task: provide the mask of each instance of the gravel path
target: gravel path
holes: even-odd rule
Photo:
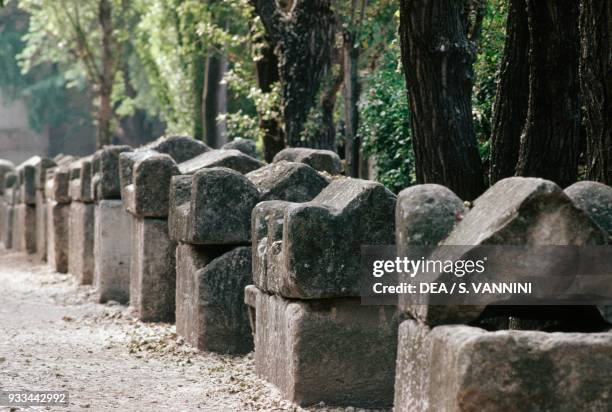
[[[77,286],[71,276],[54,273],[46,266],[35,264],[27,256],[0,249],[0,390],[67,390],[70,394],[70,410],[79,411],[119,410],[124,411],[186,411],[197,410],[224,411],[279,410],[304,411],[282,400],[277,389],[254,376],[252,355],[236,357],[197,352],[183,344],[173,325],[141,323],[132,317],[128,308],[115,304],[102,305],[95,303],[91,287]],[[321,405],[316,411],[354,411],[354,408],[327,408]],[[66,408],[53,408],[64,412]]]

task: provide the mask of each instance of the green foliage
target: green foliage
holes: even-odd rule
[[[162,119],[171,133],[192,133],[201,101],[194,88],[203,60],[211,53],[222,53],[227,57],[229,66],[223,81],[228,89],[228,112],[217,119],[226,123],[229,138],[241,136],[261,142],[260,120],[283,120],[279,110],[281,99],[280,86],[276,85],[270,93],[262,93],[257,86],[255,64],[259,58],[263,28],[247,0],[204,1],[200,0],[111,0],[113,14],[114,35],[118,52],[116,77],[112,95],[113,109],[117,118],[129,116],[139,109]],[[5,97],[14,98],[28,97],[32,123],[37,127],[69,115],[56,103],[68,98],[64,86],[88,88],[92,95],[96,92],[92,79],[101,58],[101,33],[97,15],[98,0],[12,0],[30,15],[29,27],[3,29],[0,35],[0,88]],[[414,161],[410,135],[409,112],[397,38],[398,2],[394,0],[370,0],[362,2],[334,2],[334,10],[340,21],[336,46],[342,46],[342,36],[353,39],[360,49],[359,70],[362,85],[359,136],[367,153],[375,158],[378,179],[395,191],[414,183]],[[498,67],[503,51],[506,8],[506,0],[488,0],[477,51],[473,100],[474,125],[482,158],[487,159]],[[324,121],[315,115],[310,117],[303,130],[317,132]],[[343,97],[340,92],[335,109],[336,124],[343,120]],[[19,65],[9,56],[19,55]],[[84,53],[90,56],[89,60],[81,58]],[[341,73],[334,71],[332,78]]]
[[[33,130],[41,132],[44,126],[57,127],[61,125],[68,125],[67,134],[71,124],[91,123],[91,119],[87,107],[73,105],[71,93],[66,89],[67,80],[64,73],[55,65],[41,65],[24,73],[21,68],[17,57],[24,52],[26,45],[23,38],[28,34],[29,21],[28,16],[15,8],[10,2],[7,7],[13,7],[6,15],[0,17],[0,92],[5,100],[9,101],[22,100],[26,102],[28,121],[29,125]],[[78,81],[75,85],[82,89],[83,83]]]
[[[23,44],[21,37],[24,31],[19,26],[24,26],[23,15],[21,20],[13,16],[12,20],[9,15],[9,17],[0,17],[0,89],[4,98],[9,100],[13,100],[19,98],[22,90],[26,85],[26,80],[22,74],[15,57],[23,48]]]
[[[244,65],[240,62],[235,62],[232,69],[226,74],[224,80],[235,97],[242,99],[243,105],[248,109],[238,108],[226,114],[220,116],[220,120],[225,121],[227,125],[228,135],[230,139],[237,137],[241,137],[251,139],[261,143],[264,131],[259,128],[259,120],[281,120],[281,114],[279,111],[281,96],[280,84],[277,83],[273,85],[272,90],[268,93],[264,93],[257,85],[253,73],[246,69]]]
[[[396,193],[415,182],[414,169],[414,157],[411,139],[410,126],[410,117],[403,72],[399,60],[399,47],[396,40],[389,47],[382,57],[379,67],[370,76],[367,80],[367,88],[360,103],[360,110],[361,122],[358,133],[363,143],[363,147],[366,153],[374,157],[376,161],[377,179]]]
[[[139,97],[145,104],[149,111],[159,115],[168,124],[168,133],[191,133],[193,124],[193,113],[195,109],[195,103],[191,92],[192,84],[191,80],[193,44],[185,38],[185,32],[195,33],[197,19],[205,18],[205,11],[199,7],[192,7],[193,2],[167,1],[156,0],[152,1],[144,0],[135,2],[135,6],[140,16],[140,20],[135,28],[134,39],[136,53],[143,65],[150,88],[141,92]]]
[[[476,61],[474,65],[475,80],[472,97],[474,125],[476,136],[478,141],[480,154],[483,161],[487,161],[490,153],[489,147],[490,141],[493,106],[498,80],[499,65],[503,56],[503,50],[505,38],[505,25],[507,13],[507,5],[505,0],[489,0],[486,4],[486,13],[483,20],[481,33]]]
[[[19,62],[23,72],[27,73],[36,67],[51,64],[57,64],[66,76],[70,86],[81,83],[86,76],[95,77],[99,69],[101,33],[97,23],[98,0],[85,0],[70,2],[60,2],[52,0],[18,0],[19,8],[29,14],[29,25],[27,33],[23,36],[25,47],[18,57]]]
[[[137,104],[158,115],[167,123],[168,131],[176,133],[191,133],[197,104],[193,91],[194,65],[197,59],[204,59],[208,53],[225,53],[229,60],[229,72],[225,79],[230,92],[229,113],[219,119],[227,122],[229,137],[239,136],[253,138],[258,134],[255,106],[258,97],[253,90],[255,83],[252,56],[248,49],[248,39],[251,9],[246,0],[229,0],[210,4],[199,0],[138,0],[132,3],[140,19],[133,32],[135,49],[144,72],[142,82],[147,86],[140,90]]]

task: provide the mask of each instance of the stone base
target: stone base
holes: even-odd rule
[[[432,329],[413,320],[406,320],[400,327],[394,410],[415,412],[426,411],[553,411],[607,411],[612,410],[612,333],[552,333],[512,330],[489,332],[479,328],[464,326],[439,326]]]
[[[13,248],[13,231],[14,211],[14,207],[7,203],[4,207],[2,218],[2,227],[1,240],[7,250]]]
[[[166,219],[162,219],[135,217],[133,221],[132,236],[132,249],[131,268],[129,278],[130,305],[135,308],[139,318],[143,321],[161,321],[174,322],[175,314],[176,274],[175,253],[177,244],[168,237],[168,223]]]
[[[394,307],[362,306],[359,298],[308,300],[288,300],[281,297],[258,292],[255,301],[255,366],[257,374],[279,387],[285,397],[289,400],[303,406],[324,402],[328,405],[363,407],[387,407],[392,405],[397,341],[397,319]]]
[[[125,210],[121,200],[100,200],[95,207],[94,246],[94,285],[97,291],[99,302],[104,303],[110,300],[128,304],[129,300],[132,218]]]
[[[94,224],[95,206],[91,203],[85,203],[78,201],[73,201],[70,205],[69,246],[69,272],[75,276],[80,284],[85,285],[92,284],[94,271]]]
[[[36,190],[36,195],[36,257],[39,262],[45,262],[47,259],[47,211],[46,202],[43,190]]]
[[[13,232],[13,240],[15,243],[15,248],[16,250],[30,254],[36,253],[36,208],[32,205],[20,204],[15,207],[16,220]]]
[[[69,233],[70,207],[70,203],[58,203],[53,200],[48,200],[47,203],[47,260],[50,267],[54,270],[60,273],[68,273],[69,249]]]
[[[176,250],[177,268],[176,291],[176,324],[177,334],[182,335],[189,344],[201,350],[223,353],[232,353],[237,354],[250,352],[253,347],[253,338],[249,323],[248,309],[244,304],[244,289],[252,280],[251,247],[225,248],[179,244]]]
[[[5,222],[8,205],[4,198],[4,195],[0,195],[0,242],[4,242],[2,241],[5,226]]]
[[[19,236],[19,219],[18,212],[17,208],[18,204],[13,205],[13,212],[11,217],[12,219],[10,226],[12,242],[12,248],[15,250],[19,250],[20,245],[18,240]]]

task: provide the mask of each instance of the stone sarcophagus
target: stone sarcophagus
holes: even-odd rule
[[[578,410],[605,411],[610,409],[610,395],[612,380],[609,372],[612,361],[612,333],[555,333],[521,330],[503,330],[492,332],[476,327],[461,325],[441,325],[433,328],[413,320],[406,320],[400,325],[395,403],[395,411],[512,411],[535,410],[574,411]]]
[[[257,235],[253,240],[253,247],[259,251],[254,264],[254,284],[264,292],[280,294],[286,298],[309,299],[346,296],[351,297],[359,296],[360,252],[361,245],[380,245],[393,244],[394,237],[389,235],[389,228],[393,223],[393,216],[388,214],[394,209],[395,197],[383,186],[375,182],[356,179],[341,179],[333,181],[313,202],[302,204],[292,204],[284,202],[266,202],[259,204],[253,214],[253,233]]]
[[[301,201],[312,199],[328,184],[327,180],[310,167],[302,164],[282,161],[265,166],[244,175],[234,170],[222,167],[202,169],[193,176],[178,176],[173,179],[171,191],[172,206],[169,214],[171,235],[180,242],[194,244],[248,244],[251,240],[251,213],[257,203],[273,199],[283,199]]]
[[[12,248],[12,228],[13,192],[12,188],[15,182],[16,177],[14,164],[8,160],[0,159],[0,242],[2,242],[7,249]]]
[[[69,166],[64,165],[46,170],[47,177],[45,186],[47,233],[46,232],[47,261],[50,267],[56,271],[62,273],[67,273],[69,268],[69,254],[70,244],[69,240],[70,208],[71,199],[70,194],[70,170]]]
[[[133,191],[134,168],[139,160],[144,159],[155,154],[164,154],[177,163],[182,163],[212,150],[203,143],[187,136],[163,136],[153,142],[132,151],[123,152],[119,157],[119,171],[121,199],[129,199],[127,191]],[[161,187],[164,182],[159,182]]]
[[[407,297],[399,296],[399,310],[410,317],[399,328],[394,410],[400,411],[596,410],[612,409],[609,370],[612,366],[612,335],[604,320],[607,308],[590,306],[524,306],[440,305],[413,304]],[[461,201],[449,189],[435,185],[420,185],[402,191],[398,198],[396,216],[398,256],[407,256],[412,245],[461,245],[465,253],[480,245],[516,245],[534,247],[553,245],[589,246],[609,243],[612,202],[612,188],[591,182],[581,182],[563,191],[552,182],[543,179],[515,177],[501,180],[475,201],[472,210],[466,210]]]
[[[318,171],[327,173],[331,175],[339,175],[342,171],[342,164],[340,158],[335,152],[328,150],[321,150],[306,148],[286,148],[277,153],[274,158],[274,162],[285,161],[297,162],[306,164]]]
[[[93,283],[94,267],[94,232],[95,208],[91,186],[93,168],[91,155],[71,163],[69,168],[70,176],[69,194],[71,199],[70,208],[69,233],[69,244],[68,269],[71,274],[75,276],[80,285],[89,285]]]
[[[63,156],[58,156],[57,159],[42,158],[40,162],[37,163],[35,168],[36,202],[36,257],[39,262],[47,261],[47,232],[48,228],[47,217],[47,201],[45,189],[47,174],[47,170],[55,167],[58,165],[58,161],[62,161]]]
[[[131,230],[132,220],[123,207],[121,197],[119,166],[119,156],[123,153],[128,153],[133,150],[128,146],[122,145],[110,145],[96,151],[92,159],[92,178],[90,184],[90,190],[95,201],[94,236],[94,267],[93,284],[96,290],[99,302],[106,302],[110,300],[120,302],[127,302],[126,285],[129,278],[131,251]]]
[[[43,209],[44,203],[44,194],[41,187],[41,181],[45,179],[40,177],[40,172],[56,164],[50,159],[34,156],[25,161],[17,167],[19,194],[18,201],[15,207],[14,212],[15,224],[13,228],[13,240],[15,249],[30,254],[37,254],[37,241],[43,242],[43,239],[39,239],[39,231],[44,233],[44,226],[45,220],[43,215],[39,212]],[[40,258],[44,257],[45,253],[41,253]]]
[[[136,310],[140,319],[147,321],[171,321],[175,319],[176,305],[176,264],[177,245],[176,240],[168,232],[168,216],[173,195],[170,190],[172,178],[182,173],[186,179],[199,170],[221,165],[245,172],[260,168],[264,164],[240,151],[232,149],[214,150],[208,149],[199,153],[195,153],[193,158],[184,160],[184,156],[176,160],[167,154],[155,152],[150,150],[121,155],[121,164],[124,206],[134,216],[133,241],[133,252],[130,279],[130,303]]]
[[[606,244],[607,234],[556,185],[552,182],[535,178],[508,178],[497,183],[475,201],[472,209],[464,215],[455,227],[443,226],[452,230],[437,243],[441,246],[448,245],[466,245],[460,252],[466,256],[474,248],[481,245],[526,245],[534,247],[549,245],[591,245]],[[431,326],[443,324],[467,324],[478,318],[485,309],[485,306],[473,305],[419,305],[409,306],[400,298],[400,309]],[[397,237],[411,239],[407,232],[414,231],[417,226],[414,220],[427,218],[426,214],[414,216],[413,208],[407,207],[396,215],[406,217],[412,224],[397,222],[398,228],[407,228],[403,233],[401,229]],[[453,255],[444,257],[453,260],[460,260],[462,255]],[[411,196],[412,191],[417,189],[409,188],[402,196]],[[407,249],[412,243],[408,241],[399,244]],[[407,250],[398,250],[399,255],[405,255]],[[449,208],[457,208],[455,199]]]
[[[347,405],[361,407],[386,407],[392,404],[398,320],[394,306],[362,306],[359,296],[361,245],[388,245],[394,242],[394,212],[396,197],[379,183],[357,179],[341,178],[332,181],[314,200],[302,204],[286,202],[270,201],[258,204],[253,212],[252,223],[253,284],[247,287],[244,300],[251,309],[251,322],[254,327],[256,373],[277,386],[286,398],[300,405],[308,405],[324,402],[329,405]]]
[[[19,176],[16,170],[15,173],[9,173],[7,176],[6,198],[9,206],[6,217],[7,221],[5,227],[5,238],[6,244],[10,244],[12,249],[16,250],[18,249],[17,238],[18,235],[16,225],[18,224],[17,217],[17,206],[19,205],[20,197],[20,191]]]
[[[176,321],[178,334],[185,337],[188,343],[200,349],[224,353],[245,353],[252,350],[253,344],[247,309],[244,305],[244,288],[252,282],[251,229],[251,214],[257,203],[264,200],[281,199],[296,202],[309,201],[328,185],[328,180],[306,164],[281,161],[257,169],[244,175],[235,170],[219,167],[203,169],[190,176],[175,176],[172,181],[169,223],[171,236],[179,242],[177,249]]]
[[[247,155],[253,158],[257,158],[257,154],[256,143],[252,140],[237,137],[222,146],[221,149],[228,150],[238,150]]]

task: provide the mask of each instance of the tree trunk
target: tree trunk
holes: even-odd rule
[[[346,144],[345,148],[346,174],[353,177],[359,177],[359,164],[360,142],[357,133],[359,122],[359,116],[358,103],[360,92],[360,87],[358,73],[358,64],[360,51],[358,46],[355,46],[355,35],[351,32],[345,32],[343,44],[344,96],[345,114],[345,130]]]
[[[308,120],[315,126],[319,125],[326,113],[320,106],[320,95],[325,82],[332,81],[330,72],[335,30],[335,19],[330,0],[294,0],[286,14],[279,9],[275,0],[251,0],[268,34],[276,45],[279,61],[279,70],[282,92],[282,109],[287,145],[296,146],[334,149],[334,142],[330,140],[327,131],[305,130]]]
[[[316,125],[318,130],[314,136],[310,135],[316,138],[307,146],[336,151],[336,125],[334,117],[334,113],[338,94],[343,85],[344,73],[342,69],[342,48],[334,48],[333,53],[333,60],[332,64],[341,68],[338,70],[331,70],[324,81],[320,91],[320,105],[321,117],[320,124]]]
[[[261,57],[256,63],[256,70],[258,85],[263,93],[269,93],[272,89],[273,84],[279,82],[278,60],[271,45],[270,40],[265,40],[266,44],[261,51]],[[285,147],[284,135],[282,126],[276,119],[264,119],[260,118],[259,127],[264,131],[263,142],[264,157],[267,162],[272,162],[275,155]]]
[[[113,111],[111,97],[113,89],[116,66],[115,65],[112,13],[111,5],[109,0],[100,0],[98,14],[99,23],[102,30],[102,68],[98,85],[99,103],[97,118],[98,123],[96,141],[97,149],[112,143],[112,133],[111,124],[113,116]]]
[[[490,180],[491,184],[515,174],[519,153],[521,134],[526,121],[529,95],[529,65],[528,61],[529,39],[529,33],[525,0],[510,0],[508,6],[508,14],[506,26],[506,40],[500,70],[500,76],[496,93],[492,124]]]
[[[580,14],[580,37],[581,43],[580,66],[580,78],[583,101],[586,112],[587,150],[589,161],[587,175],[589,179],[599,181],[608,185],[612,185],[612,72],[612,0],[582,0]]]
[[[193,52],[191,64],[192,93],[193,105],[193,136],[196,140],[205,141],[204,99],[205,93],[206,73],[206,61],[207,57],[204,51],[203,46],[199,40],[195,40],[195,51]]]
[[[222,67],[222,61],[219,55],[215,51],[210,50],[206,59],[205,74],[205,84],[203,98],[204,103],[203,108],[205,139],[206,144],[214,148],[220,147],[220,138],[218,131],[217,118],[219,114],[219,97],[218,99],[220,84],[223,76]]]
[[[578,24],[579,14],[578,3],[574,1],[542,0],[527,0],[527,8],[530,39],[529,62],[530,71],[529,80],[529,101],[527,119],[521,138],[521,144],[516,173],[521,176],[535,176],[549,179],[564,187],[576,182],[579,155],[580,107],[578,72],[579,46]]]
[[[400,36],[403,66],[405,73],[410,107],[417,183],[438,183],[448,187],[464,199],[472,200],[484,191],[483,167],[478,152],[472,121],[471,95],[473,75],[472,66],[475,54],[474,46],[466,38],[467,26],[464,11],[464,2],[449,0],[430,1],[424,0],[400,0]]]
[[[222,81],[229,67],[228,55],[226,48],[219,54],[220,64],[220,82],[217,89],[217,108],[218,112],[217,116],[226,115],[228,108],[228,85]],[[228,142],[227,123],[226,121],[217,119],[216,123],[217,127],[217,142],[219,147]]]

